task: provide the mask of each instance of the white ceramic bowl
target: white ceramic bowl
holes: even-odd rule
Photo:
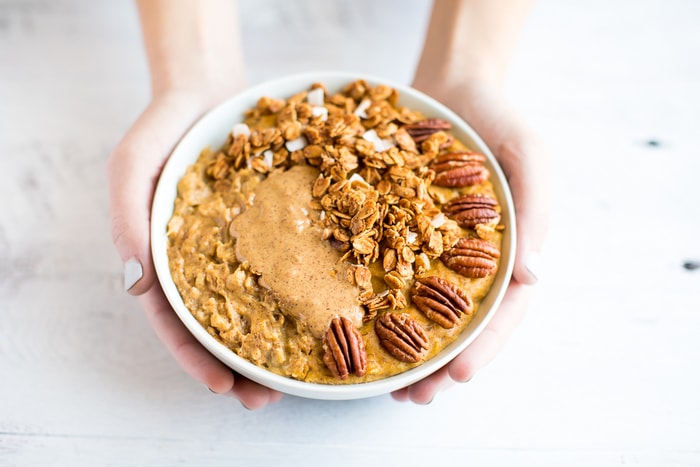
[[[180,319],[201,344],[220,360],[235,371],[258,383],[288,394],[315,399],[342,400],[363,398],[384,394],[407,386],[424,378],[442,367],[468,346],[486,326],[502,300],[513,270],[516,234],[513,202],[506,178],[489,149],[471,127],[446,107],[429,97],[411,88],[376,77],[344,72],[314,72],[291,76],[257,85],[224,102],[201,118],[184,136],[174,149],[161,174],[153,201],[151,224],[152,253],[158,278],[168,300]],[[479,310],[457,340],[427,362],[401,374],[377,381],[359,384],[341,385],[312,384],[281,376],[259,367],[240,357],[209,334],[196,320],[186,307],[170,274],[168,264],[166,227],[173,211],[177,182],[205,147],[217,148],[223,145],[234,124],[242,122],[244,110],[254,106],[261,96],[287,98],[308,88],[314,82],[323,82],[331,93],[339,90],[345,85],[357,79],[364,79],[371,84],[386,84],[399,90],[401,105],[419,111],[428,117],[442,118],[452,123],[452,131],[457,138],[473,149],[483,153],[487,158],[486,164],[502,208],[502,222],[505,226],[500,267],[491,290],[481,303]]]

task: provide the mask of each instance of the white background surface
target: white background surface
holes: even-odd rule
[[[394,402],[389,396],[350,402],[321,402],[290,397],[262,411],[248,412],[235,400],[214,395],[186,376],[176,365],[152,333],[135,300],[122,292],[121,266],[110,242],[104,167],[108,153],[148,101],[148,80],[134,8],[129,1],[42,1],[0,0],[0,465],[488,465],[571,465],[700,466],[700,272],[683,269],[685,260],[700,260],[700,35],[700,3],[689,0],[563,2],[555,0],[538,1],[527,23],[509,78],[507,95],[546,141],[552,153],[553,185],[551,232],[542,259],[543,273],[531,310],[500,356],[468,384],[455,386],[424,407]],[[409,82],[430,4],[426,1],[394,2],[242,1],[249,82],[316,68],[357,70]]]

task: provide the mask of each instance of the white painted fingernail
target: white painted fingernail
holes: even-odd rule
[[[132,256],[124,265],[124,287],[127,292],[143,277],[143,269],[142,265],[138,259]]]
[[[525,264],[526,268],[535,281],[539,279],[541,271],[540,256],[538,252],[532,251],[527,253],[525,260]]]

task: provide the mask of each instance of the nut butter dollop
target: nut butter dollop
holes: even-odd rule
[[[317,225],[315,212],[310,210],[311,187],[319,172],[311,166],[298,165],[285,172],[273,172],[255,188],[253,205],[233,220],[231,232],[236,238],[236,255],[240,261],[248,261],[251,269],[260,275],[260,284],[273,292],[283,310],[300,324],[306,324],[310,333],[319,339],[324,336],[332,319],[337,316],[343,316],[349,319],[358,327],[362,325],[362,313],[358,300],[359,290],[346,279],[344,266],[339,262],[341,254],[321,239],[321,228]]]

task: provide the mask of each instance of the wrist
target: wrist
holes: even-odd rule
[[[236,66],[214,61],[208,62],[202,59],[188,61],[160,63],[156,60],[152,60],[151,70],[151,82],[152,98],[157,99],[167,95],[198,95],[203,98],[212,100],[225,98],[236,93],[245,88],[245,79],[243,71]]]
[[[526,14],[530,0],[493,0],[477,1],[455,0],[435,0],[421,57],[417,69],[414,85],[421,90],[440,87],[456,90],[471,86],[464,83],[474,83],[480,88],[488,87],[491,92],[499,92],[502,88],[507,66],[517,41],[517,33]]]
[[[144,42],[151,78],[151,86],[154,99],[173,93],[196,93],[216,97],[230,95],[244,87],[243,60],[239,34],[238,15],[235,0],[208,0],[179,2],[175,8],[169,0],[141,0],[137,2],[141,20]]]
[[[478,90],[488,90],[492,94],[501,92],[503,81],[503,74],[500,68],[494,63],[482,58],[465,56],[462,60],[446,57],[436,57],[428,63],[421,63],[416,72],[412,85],[417,89],[430,95],[438,94],[447,95],[471,94]]]

